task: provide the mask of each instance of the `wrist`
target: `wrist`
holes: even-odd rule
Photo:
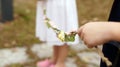
[[[118,22],[114,23],[116,22],[112,23],[111,26],[111,31],[110,29],[111,34],[110,37],[111,35],[111,40],[120,41],[120,23],[116,23]]]

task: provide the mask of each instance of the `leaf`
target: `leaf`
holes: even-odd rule
[[[73,33],[69,35],[66,34],[65,39],[66,42],[74,42],[75,40],[76,33]]]
[[[45,22],[48,28],[52,27],[49,22],[49,19],[46,19]]]

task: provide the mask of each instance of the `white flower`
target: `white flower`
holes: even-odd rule
[[[49,23],[52,27],[57,28],[58,28],[54,22],[50,21],[49,22]]]

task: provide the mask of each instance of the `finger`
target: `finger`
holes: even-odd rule
[[[86,36],[84,31],[86,30],[82,29],[81,36],[80,34],[81,40],[87,41],[85,40]]]
[[[94,43],[87,43],[87,47],[90,48],[91,48],[95,47]]]
[[[88,44],[85,40],[84,44],[89,48],[93,48],[95,46]]]
[[[80,38],[81,38],[81,35],[83,30],[83,26],[79,28],[77,32]]]
[[[90,43],[84,36],[83,38],[84,44],[89,48],[93,48],[94,47],[92,43]]]
[[[89,45],[88,44],[88,48],[93,48],[95,46]]]

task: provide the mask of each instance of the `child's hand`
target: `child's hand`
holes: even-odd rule
[[[79,27],[78,34],[84,42],[89,48],[91,48],[95,46],[100,45],[111,40],[112,38],[112,30],[113,28],[111,23],[107,23],[103,22],[105,23],[101,22],[91,22],[93,23],[88,23],[84,25],[80,28]]]

